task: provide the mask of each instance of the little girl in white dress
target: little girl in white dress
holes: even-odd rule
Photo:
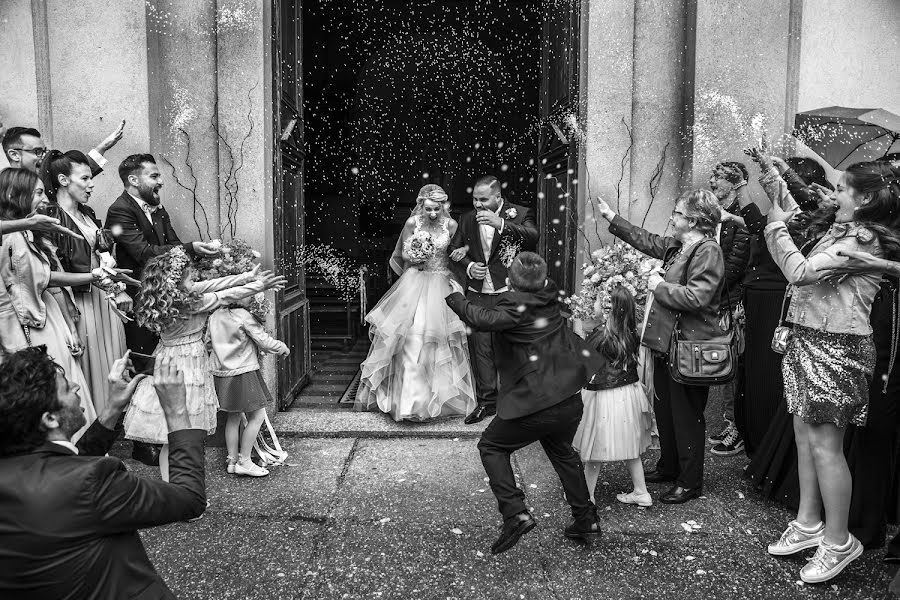
[[[184,249],[177,246],[165,254],[151,259],[144,268],[141,287],[137,297],[136,312],[138,324],[160,334],[160,342],[153,354],[156,358],[169,357],[184,375],[188,415],[192,428],[203,429],[212,434],[216,431],[218,405],[204,335],[210,312],[265,290],[284,286],[284,278],[276,277],[269,272],[260,273],[258,267],[248,273],[198,282],[192,281],[193,270]],[[168,428],[151,377],[146,377],[138,386],[124,420],[125,438],[164,446],[159,454],[160,470],[163,480],[168,481]]]
[[[617,494],[617,501],[647,507],[653,504],[645,483],[641,455],[653,444],[653,416],[651,400],[644,385],[639,381],[638,358],[640,341],[636,329],[635,304],[632,294],[625,288],[620,286],[611,293],[612,307],[605,324],[593,332],[586,341],[597,350],[604,362],[582,393],[584,408],[582,419],[572,444],[580,454],[585,470],[585,476],[592,502],[602,462],[624,461],[629,470],[633,484],[633,492]]]

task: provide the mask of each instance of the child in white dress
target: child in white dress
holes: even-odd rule
[[[251,455],[254,443],[265,418],[266,405],[273,400],[260,371],[258,352],[272,353],[282,357],[290,353],[285,343],[271,336],[262,325],[257,314],[250,312],[252,297],[246,297],[227,307],[219,308],[210,317],[207,337],[211,350],[212,372],[220,409],[228,414],[225,432],[227,453],[226,472],[246,476],[260,477],[268,475],[268,470],[252,462]],[[247,416],[247,423],[241,433],[242,414]]]
[[[156,358],[169,357],[184,375],[188,415],[192,428],[203,429],[212,434],[216,429],[218,404],[204,338],[205,330],[210,313],[216,309],[265,290],[283,287],[284,278],[275,276],[270,272],[260,272],[258,267],[248,273],[198,282],[193,281],[193,269],[182,247],[176,247],[165,254],[151,259],[144,268],[141,287],[136,304],[137,323],[160,334],[160,342],[153,354]],[[160,470],[163,480],[168,481],[168,428],[150,376],[139,384],[124,420],[125,438],[164,446],[160,453]]]
[[[635,304],[632,294],[621,285],[611,293],[611,309],[605,323],[596,329],[586,340],[602,356],[603,364],[582,392],[584,408],[582,419],[573,441],[573,447],[579,452],[584,465],[586,481],[592,501],[602,462],[624,461],[630,472],[633,484],[633,492],[617,494],[617,501],[647,507],[653,504],[645,485],[641,455],[652,445],[652,406],[647,392],[638,375],[638,356],[640,340],[636,330]]]

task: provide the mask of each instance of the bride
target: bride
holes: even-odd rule
[[[438,417],[469,414],[476,406],[464,323],[445,305],[447,281],[450,276],[447,248],[458,224],[450,217],[448,196],[439,185],[425,185],[419,192],[416,206],[406,223],[389,265],[401,276],[366,317],[372,344],[368,356],[361,366],[361,380],[354,407],[358,410],[368,410],[375,406],[396,420],[422,421]],[[414,246],[425,239],[425,252]],[[429,236],[433,251],[428,254]]]

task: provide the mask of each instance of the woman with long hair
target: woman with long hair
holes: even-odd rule
[[[847,530],[852,481],[843,450],[844,433],[848,425],[866,425],[869,391],[876,355],[870,322],[871,306],[880,289],[881,273],[861,273],[826,279],[822,272],[839,266],[845,261],[839,252],[860,250],[892,259],[900,258],[900,238],[895,230],[900,221],[900,199],[897,175],[887,163],[871,162],[852,164],[842,176],[833,195],[836,210],[830,226],[806,257],[799,251],[786,226],[794,214],[781,206],[786,192],[773,203],[765,233],[769,251],[791,285],[792,292],[786,320],[793,325],[782,366],[788,410],[793,416],[797,451],[800,492],[798,513],[779,540],[769,545],[771,555],[788,555],[816,546],[816,555],[799,571],[802,581],[819,584],[836,576],[863,552],[862,543]],[[813,223],[808,226],[822,228],[827,224]],[[820,519],[824,508],[825,522]]]
[[[394,420],[423,421],[439,417],[469,414],[476,406],[464,323],[446,305],[445,298],[451,273],[447,249],[458,225],[449,215],[448,196],[439,185],[425,185],[418,193],[416,208],[406,222],[390,266],[400,277],[366,316],[372,346],[361,368],[361,380],[355,403],[356,410],[377,409],[391,415]]]
[[[52,149],[42,161],[41,176],[49,202],[47,214],[60,220],[61,224],[77,234],[77,238],[62,234],[51,237],[63,268],[68,273],[88,273],[100,267],[115,267],[115,261],[112,257],[111,235],[105,237],[101,223],[87,204],[90,200],[94,186],[88,158],[79,151],[62,152]],[[86,349],[80,358],[81,366],[91,386],[95,408],[99,414],[107,403],[107,377],[115,360],[124,354],[126,345],[123,323],[124,313],[131,310],[131,299],[123,290],[117,291],[111,281],[104,289],[92,284],[72,287],[76,308],[81,317],[77,322],[77,332]]]
[[[660,437],[661,454],[655,469],[644,476],[647,483],[674,482],[673,487],[659,498],[662,503],[680,504],[702,496],[706,432],[705,409],[710,387],[680,383],[670,376],[667,359],[674,328],[677,324],[684,339],[704,340],[724,335],[719,323],[719,311],[724,285],[725,267],[722,252],[714,238],[717,226],[721,220],[721,209],[715,196],[708,189],[685,192],[677,201],[670,219],[675,234],[670,237],[659,236],[633,225],[619,216],[600,198],[597,203],[600,214],[610,222],[610,232],[641,252],[665,262],[665,277],[653,274],[648,282],[653,299],[641,340],[654,354],[655,413]]]
[[[87,424],[92,423],[96,415],[90,387],[76,358],[83,350],[74,327],[64,315],[61,305],[62,286],[84,285],[100,278],[100,273],[72,274],[60,272],[54,249],[42,232],[21,231],[4,235],[0,249],[0,279],[6,287],[28,346],[45,345],[50,356],[65,369],[69,381],[77,387]],[[7,169],[0,172],[0,219],[22,219],[47,205],[43,184],[36,174],[24,169]],[[74,436],[79,439],[86,426]]]

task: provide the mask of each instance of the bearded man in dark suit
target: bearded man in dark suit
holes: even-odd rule
[[[137,530],[198,517],[206,508],[204,461],[205,430],[190,429],[183,376],[169,359],[157,362],[153,382],[169,428],[171,482],[147,479],[129,472],[120,459],[106,456],[115,438],[114,428],[122,411],[128,404],[141,376],[129,380],[127,373],[128,356],[115,361],[110,377],[109,404],[75,446],[70,437],[86,423],[76,385],[70,383],[42,345],[11,354],[0,367],[0,597],[23,600],[52,598],[89,599],[147,598],[175,599],[150,562]]]
[[[180,244],[190,256],[217,254],[218,250],[208,243],[197,241],[183,244],[174,229],[169,216],[160,199],[160,191],[163,185],[160,171],[153,156],[149,154],[137,154],[126,157],[119,166],[119,175],[125,188],[123,192],[108,209],[105,226],[112,231],[117,243],[117,262],[119,267],[132,270],[134,278],[140,280],[143,267],[151,258],[164,254]],[[146,354],[152,354],[160,340],[156,334],[132,321],[124,324],[127,346],[131,351]],[[149,465],[158,465],[158,448],[150,444],[134,442],[133,458]],[[135,300],[138,288],[129,286],[125,291]]]
[[[495,307],[501,294],[507,290],[506,282],[508,267],[519,251],[536,251],[539,235],[534,217],[528,208],[506,201],[501,194],[501,184],[495,176],[486,175],[477,180],[473,188],[473,200],[474,210],[462,215],[456,233],[450,243],[451,257],[465,268],[467,290],[466,296],[475,305],[490,309]],[[477,406],[465,420],[466,424],[476,423],[496,413],[498,390],[498,373],[495,365],[492,333],[474,330],[468,338],[472,368],[475,379]]]

